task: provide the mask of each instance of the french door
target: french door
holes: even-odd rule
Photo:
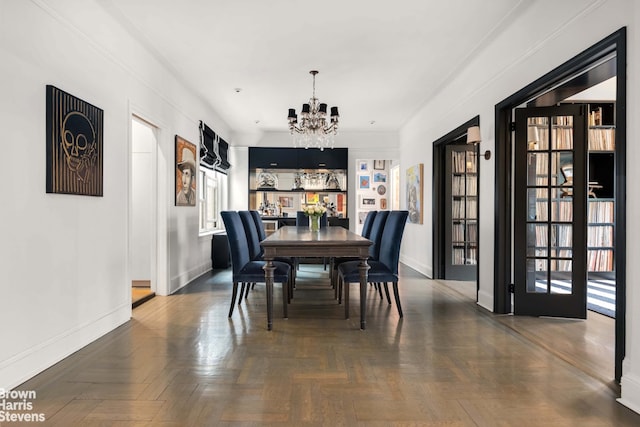
[[[523,315],[586,318],[587,306],[587,241],[586,225],[587,219],[587,115],[585,105],[562,105],[564,106],[516,109],[514,207],[514,314]]]

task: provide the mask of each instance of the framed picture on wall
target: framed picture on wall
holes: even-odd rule
[[[370,176],[368,175],[360,175],[359,178],[359,188],[362,189],[369,189],[370,187]]]
[[[409,212],[408,221],[412,223],[423,224],[423,211],[422,207],[423,199],[423,164],[421,163],[411,167],[406,170],[406,197],[407,209]]]
[[[293,197],[289,196],[280,196],[279,199],[280,206],[284,208],[289,208],[293,207]]]
[[[387,177],[385,173],[377,172],[376,171],[373,175],[373,182],[382,182],[382,183],[386,182],[386,179]]]
[[[51,85],[46,85],[46,192],[93,196],[103,196],[103,110]]]
[[[373,168],[376,170],[384,170],[385,168],[385,160],[374,160]]]
[[[358,170],[361,171],[367,171],[368,169],[368,162],[366,161],[359,161],[358,166]]]
[[[175,140],[176,181],[175,186],[176,193],[175,206],[196,206],[196,145],[177,135],[176,134]]]
[[[374,209],[376,206],[376,199],[374,198],[361,197],[360,200],[360,207],[364,209]]]
[[[314,205],[318,203],[319,203],[319,197],[318,193],[308,192],[306,194],[306,204],[309,204]]]
[[[387,199],[385,198],[381,198],[380,201],[380,209],[382,210],[386,210],[387,208]]]

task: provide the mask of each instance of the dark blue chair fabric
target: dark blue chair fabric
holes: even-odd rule
[[[256,225],[256,227],[258,231],[258,236],[260,241],[264,240],[267,236],[266,237],[266,233],[262,219],[258,211],[252,210],[248,212],[250,212],[253,218]]]
[[[262,219],[258,211],[239,211],[242,220],[246,230],[251,254],[253,260],[263,260],[263,255],[264,251],[260,244],[260,242],[266,238],[266,233]],[[291,298],[296,275],[295,272],[295,260],[290,257],[276,257],[275,261],[287,263],[292,269],[291,287],[290,288],[289,297]],[[248,295],[248,287],[247,292],[245,295]]]
[[[371,231],[375,217],[376,217],[377,211],[370,211],[367,215],[363,224],[363,227],[361,232],[361,236],[367,238],[367,239],[370,237]]]
[[[368,272],[368,283],[383,283],[388,296],[388,288],[387,283],[392,281],[396,304],[401,318],[403,315],[398,290],[398,273],[399,255],[403,233],[408,216],[408,211],[391,211],[386,218],[381,235],[378,259],[368,261],[370,268]],[[352,261],[341,264],[338,268],[339,279],[341,283],[345,283],[344,289],[345,295],[345,312],[348,317],[349,283],[359,282],[360,278],[358,266],[360,261]],[[376,219],[380,216],[379,212]]]
[[[250,211],[238,211],[246,234],[248,247],[249,251],[249,255],[251,260],[261,260],[262,253],[262,249],[260,243],[259,233],[256,224]]]
[[[265,283],[264,261],[256,261],[251,259],[248,240],[243,222],[239,213],[234,211],[223,211],[221,214],[227,234],[231,253],[233,290],[229,318],[232,315],[238,290],[238,284],[242,283],[241,296],[246,284],[259,282]],[[284,316],[287,317],[288,292],[288,285],[290,273],[290,266],[285,263],[274,261],[274,283],[282,283],[283,289],[283,306]]]
[[[383,231],[390,211],[379,211],[374,218],[371,226],[371,230],[368,238],[373,242],[369,249],[369,260],[378,260]]]
[[[339,265],[345,262],[354,261],[358,258],[350,257],[339,257],[337,258],[332,258],[331,261],[330,278],[332,285],[335,290],[335,298],[339,300],[339,290],[335,283],[335,271]],[[378,212],[379,211],[370,211],[367,215],[363,224],[361,235],[369,240],[374,220]]]
[[[309,226],[309,217],[306,215],[301,211],[297,211],[296,218],[296,225],[299,226]],[[328,225],[328,221],[326,212],[321,216],[320,221],[320,227],[327,227]]]

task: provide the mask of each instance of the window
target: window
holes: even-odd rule
[[[225,174],[200,167],[199,178],[199,182],[200,232],[202,234],[223,229],[223,225],[220,216],[220,212],[226,209],[227,191],[227,177]]]

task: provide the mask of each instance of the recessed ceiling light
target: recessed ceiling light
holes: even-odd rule
[[[255,120],[255,124],[259,124],[260,122],[260,120]]]
[[[234,88],[234,90],[237,94],[238,93],[242,91],[242,88]]]
[[[376,121],[375,120],[371,120],[370,123],[372,125],[376,123]]]

